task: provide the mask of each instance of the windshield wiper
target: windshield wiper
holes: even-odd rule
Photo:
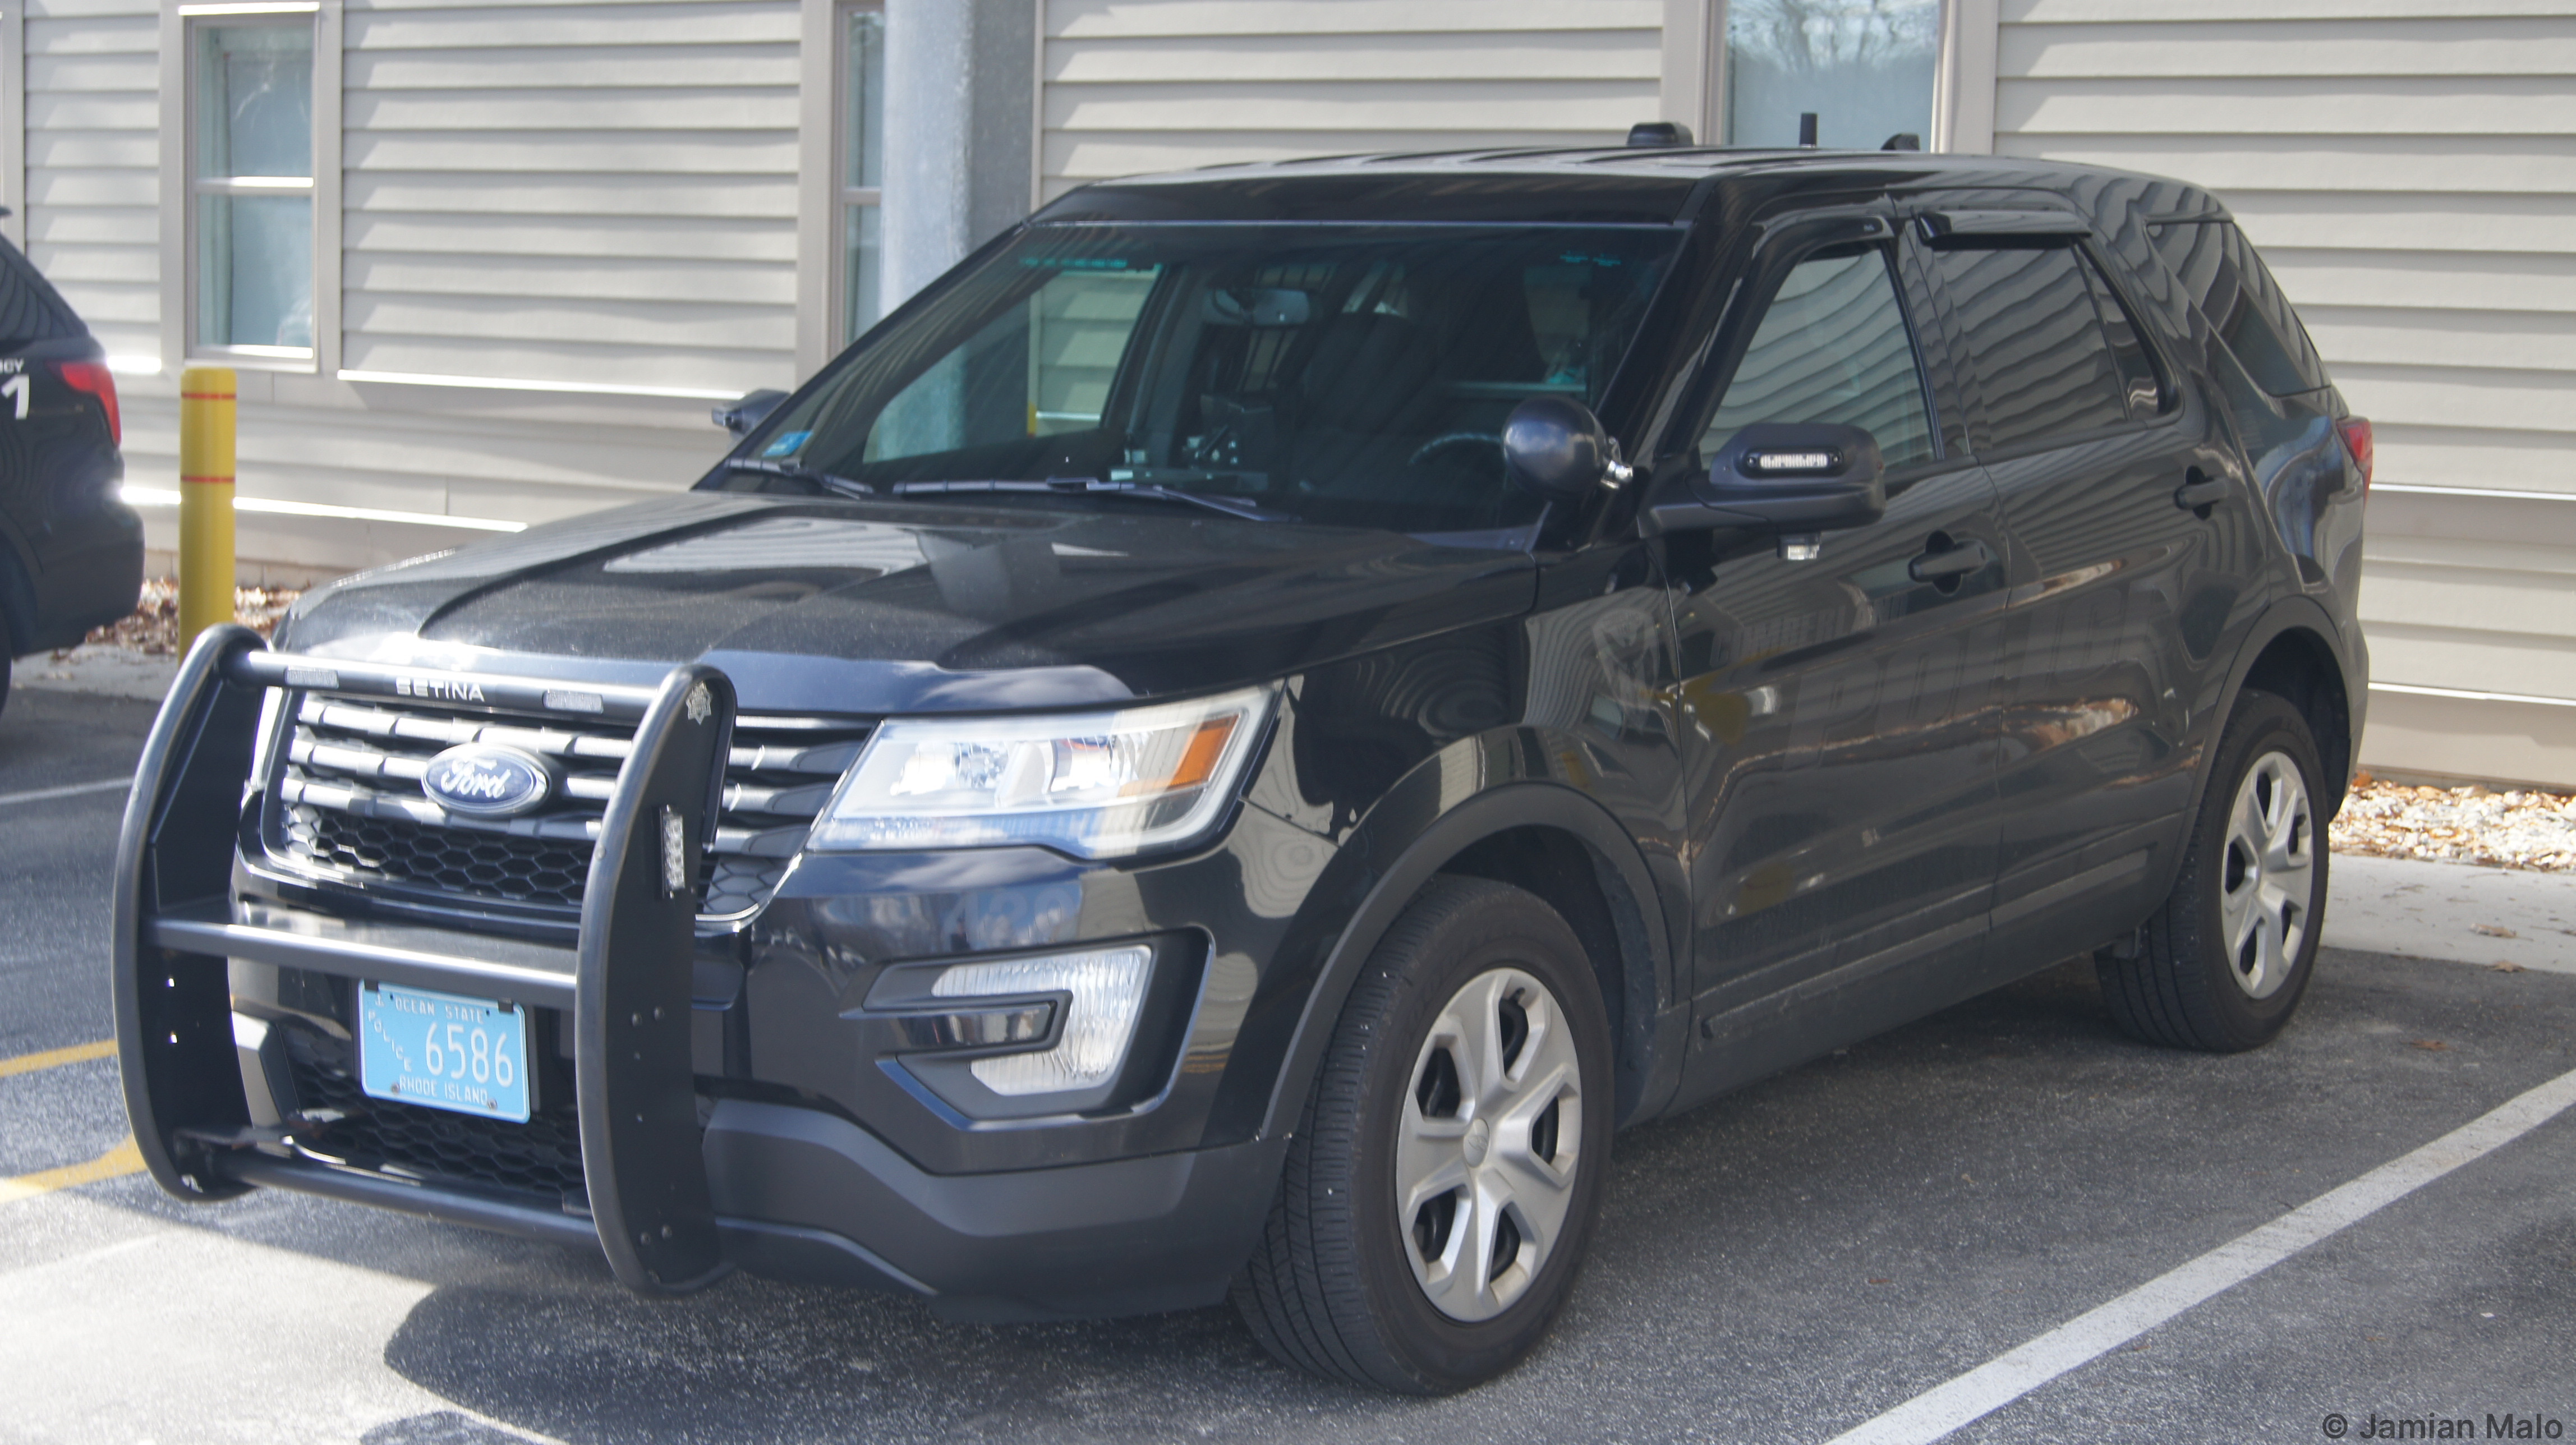
[[[1039,481],[982,479],[898,482],[893,485],[896,496],[972,493],[1022,493],[1072,496],[1095,495],[1133,496],[1196,506],[1248,521],[1295,521],[1294,515],[1269,510],[1243,499],[1189,492],[1160,485],[1074,476]]]
[[[808,482],[841,496],[860,499],[878,496],[878,489],[871,484],[831,474],[797,464],[754,458],[730,458],[722,464],[725,470],[755,472]]]

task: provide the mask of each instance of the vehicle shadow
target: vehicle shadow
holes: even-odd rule
[[[1407,1400],[1315,1380],[1271,1363],[1226,1308],[1128,1320],[1005,1327],[948,1325],[914,1301],[738,1277],[686,1300],[650,1301],[620,1291],[597,1261],[548,1250],[433,1287],[385,1346],[391,1369],[476,1416],[574,1442],[1040,1439],[1054,1441],[1825,1438],[2047,1329],[2476,1114],[2546,1072],[2576,1014],[2576,981],[2337,954],[2290,1031],[2268,1049],[2224,1057],[2143,1048],[2112,1033],[2087,963],[2072,963],[1819,1060],[1688,1114],[1621,1134],[1600,1232],[1570,1305],[1528,1363],[1492,1385],[1441,1401]],[[486,1445],[502,1436],[462,1416],[396,1422],[369,1445]],[[2430,1034],[2462,1042],[2446,1051],[2410,1046]]]
[[[1579,1400],[1603,1355],[1669,1354],[1672,1342],[1630,1338],[1641,1319],[1650,1324],[1676,1236],[1694,1252],[1710,1246],[1737,1219],[1775,1213],[1780,1190],[1798,1188],[1796,1170],[1733,1171],[1721,1163],[1744,1146],[1740,1109],[1724,1104],[1620,1136],[1610,1203],[1589,1273],[1555,1335],[1523,1369],[1487,1388],[1445,1401],[1411,1401],[1312,1379],[1271,1362],[1227,1308],[1123,1320],[1020,1326],[949,1325],[915,1301],[737,1277],[694,1297],[653,1302],[619,1290],[599,1266],[567,1255],[543,1277],[440,1285],[417,1305],[384,1351],[395,1372],[479,1415],[571,1441],[1046,1439],[1052,1441],[1298,1437],[1344,1439],[1479,1438],[1538,1407],[1556,1422],[1549,1432],[1581,1434]],[[1938,1052],[1947,1033],[2068,1038],[2072,1047],[2102,1049],[2106,1037],[2088,973],[2032,981],[1905,1032],[1930,1034],[1914,1047]],[[369,1445],[480,1442],[479,1425],[424,1418]],[[1737,1098],[1802,1087],[1792,1074]]]

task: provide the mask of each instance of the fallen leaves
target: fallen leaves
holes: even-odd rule
[[[2435,1039],[2421,1039],[2410,1042],[2410,1047],[2420,1050],[2431,1052],[2448,1051],[2451,1047],[2447,1042]]]
[[[145,581],[136,610],[125,617],[92,630],[83,643],[127,648],[151,656],[174,656],[177,651],[178,613],[176,580],[165,578]],[[243,624],[268,637],[286,610],[302,595],[302,589],[236,587],[236,618]],[[67,649],[55,653],[58,658],[68,654]]]
[[[2576,797],[2536,790],[2493,791],[2474,785],[2446,789],[2386,782],[2358,773],[2329,832],[2335,852],[2549,871],[2576,871]]]

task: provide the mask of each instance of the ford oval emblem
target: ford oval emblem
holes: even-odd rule
[[[499,819],[521,816],[545,804],[554,792],[555,772],[548,760],[517,749],[487,744],[466,744],[443,751],[431,760],[421,780],[424,794],[443,808],[470,818]]]

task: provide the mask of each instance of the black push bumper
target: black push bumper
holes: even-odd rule
[[[490,948],[490,941],[457,933],[448,952],[434,930],[294,929],[233,922],[229,894],[238,823],[264,699],[270,689],[322,688],[336,693],[397,697],[415,673],[268,651],[251,631],[224,626],[199,637],[152,729],[123,822],[115,883],[113,982],[125,1094],[138,1146],[157,1183],[182,1198],[218,1199],[254,1183],[307,1189],[469,1222],[564,1236],[593,1232],[621,1282],[646,1291],[688,1290],[726,1268],[703,1160],[690,1039],[695,864],[712,822],[734,708],[730,682],[713,668],[679,666],[652,690],[583,686],[577,699],[531,679],[474,678],[485,694],[522,711],[633,720],[637,732],[601,822],[576,949]],[[531,1210],[265,1153],[251,1118],[233,1033],[227,961],[238,957],[349,977],[402,980],[465,993],[570,1006],[589,1222],[570,1228]]]
[[[1274,1141],[996,1174],[933,1175],[839,1113],[744,1098],[701,1099],[690,1054],[695,863],[713,816],[734,705],[726,677],[704,666],[678,666],[654,689],[554,684],[520,677],[438,675],[443,685],[471,684],[509,713],[634,723],[634,743],[604,811],[573,948],[426,926],[336,917],[230,895],[264,702],[275,689],[396,698],[420,683],[418,671],[275,653],[243,628],[215,628],[192,649],[148,741],[125,818],[115,883],[114,986],[127,1103],[143,1158],[161,1187],[186,1200],[216,1201],[255,1186],[289,1189],[603,1250],[621,1282],[650,1293],[684,1292],[738,1265],[764,1274],[915,1292],[956,1318],[1094,1317],[1214,1303],[1251,1247],[1276,1183],[1281,1148]],[[258,1052],[235,1037],[232,961],[556,1009],[571,1040],[585,1213],[525,1197],[349,1166],[260,1121]]]

